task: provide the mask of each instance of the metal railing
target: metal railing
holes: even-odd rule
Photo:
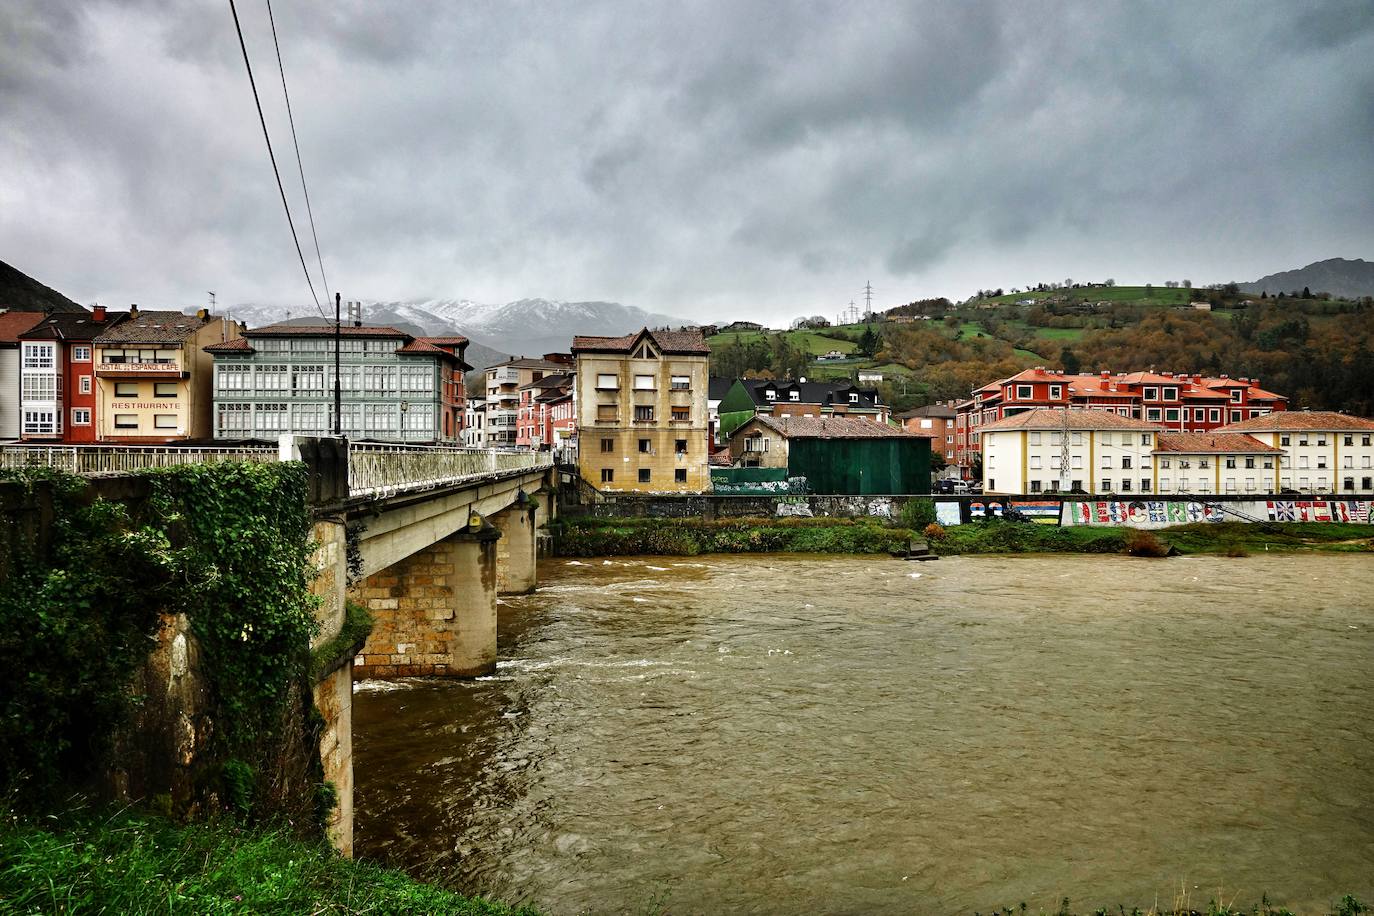
[[[278,460],[278,449],[270,447],[102,446],[63,446],[17,445],[0,447],[0,470],[42,467],[83,475],[125,473],[142,469],[231,461],[269,462]]]
[[[553,463],[552,453],[519,449],[481,449],[441,446],[399,446],[349,443],[349,491],[351,496],[372,496],[435,488],[503,473],[550,468]]]

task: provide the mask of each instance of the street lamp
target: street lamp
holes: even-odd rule
[[[402,400],[399,406],[401,413],[401,440],[403,444],[406,442],[406,415],[409,408],[409,404],[407,400]]]

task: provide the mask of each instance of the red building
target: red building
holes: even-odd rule
[[[516,446],[536,450],[549,450],[571,438],[576,425],[572,399],[573,373],[557,373],[543,376],[518,388],[519,397],[516,424]]]
[[[973,461],[980,456],[979,427],[1040,407],[1076,407],[1107,410],[1126,417],[1158,424],[1167,432],[1204,432],[1287,408],[1288,398],[1262,389],[1257,378],[1204,377],[1196,374],[1141,372],[1067,375],[1062,371],[1036,367],[974,390],[972,397],[955,405],[954,438],[955,461],[965,479],[971,476]]]
[[[57,442],[85,444],[98,442],[98,392],[94,375],[93,344],[96,336],[128,319],[128,313],[110,313],[102,306],[95,306],[92,311],[54,312],[19,336],[21,351],[21,410],[24,420],[20,437],[25,441]]]

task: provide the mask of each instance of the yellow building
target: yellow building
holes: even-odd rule
[[[97,394],[97,435],[101,441],[134,444],[158,444],[182,440],[209,440],[213,437],[212,414],[213,357],[202,348],[240,335],[238,323],[211,316],[203,309],[191,316],[172,311],[140,311],[133,305],[129,320],[99,335],[94,341]]]
[[[700,331],[643,331],[622,337],[575,337],[572,346],[576,368],[575,395],[580,469],[583,479],[597,489],[610,492],[703,492],[709,488],[707,388],[709,348]]]

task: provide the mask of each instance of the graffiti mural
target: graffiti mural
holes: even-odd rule
[[[1080,525],[1126,526],[1144,528],[1164,527],[1195,522],[1219,522],[1225,520],[1225,512],[1216,505],[1193,502],[1169,502],[1153,500],[1103,500],[1066,504],[1065,523]]]
[[[1269,520],[1283,522],[1326,522],[1371,523],[1374,504],[1367,500],[1271,500],[1266,503]]]
[[[1030,521],[1040,524],[1059,525],[1061,516],[1060,501],[1055,499],[1044,499],[1040,500],[1015,500],[1011,501],[1012,508]]]
[[[957,502],[936,502],[936,519],[939,524],[946,527],[961,524],[963,520],[961,516],[961,504]]]

